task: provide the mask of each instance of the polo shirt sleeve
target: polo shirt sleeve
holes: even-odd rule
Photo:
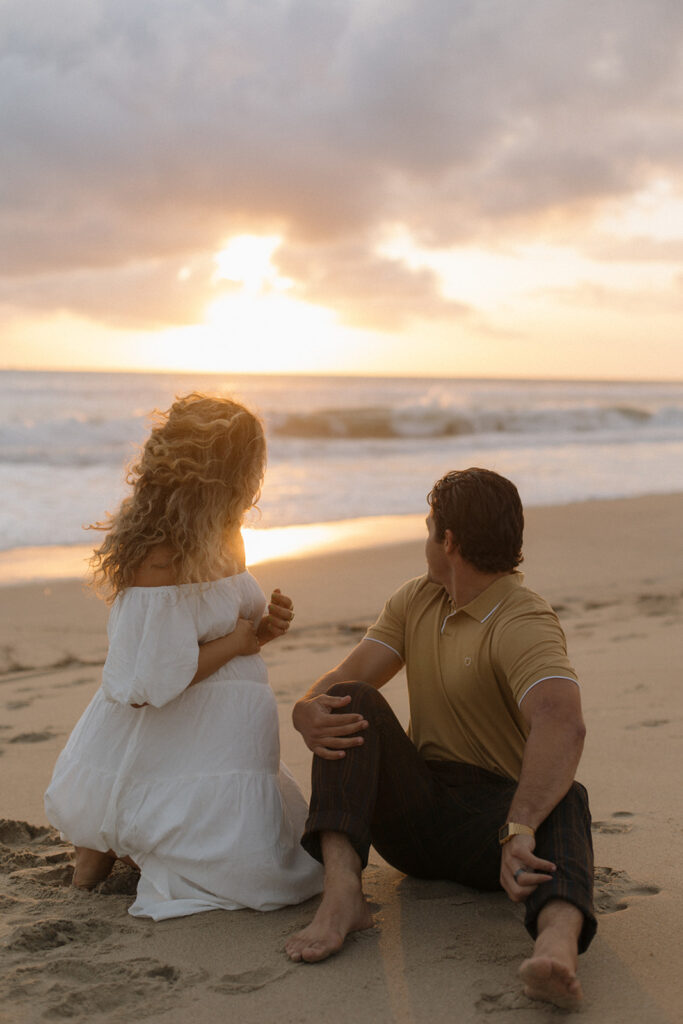
[[[518,706],[531,688],[549,678],[561,678],[578,685],[577,675],[568,658],[565,636],[559,621],[552,608],[540,599],[526,604],[511,616],[506,616],[495,638],[492,654],[495,673],[507,683]]]
[[[377,620],[366,632],[364,637],[384,644],[393,650],[401,659],[405,662],[405,645],[406,621],[409,599],[416,581],[411,580],[394,593],[386,603],[382,612]]]

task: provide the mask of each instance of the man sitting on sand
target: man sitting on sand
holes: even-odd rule
[[[372,927],[372,916],[362,893],[361,876],[371,843],[390,864],[414,877],[450,880],[484,890],[503,888],[513,902],[526,902],[526,926],[535,942],[533,953],[519,968],[526,995],[569,1008],[581,1002],[576,956],[587,948],[597,928],[592,906],[593,858],[586,789],[574,780],[585,736],[577,677],[567,658],[565,637],[551,606],[525,586],[517,567],[522,560],[523,511],[515,485],[494,472],[475,468],[444,475],[429,495],[427,574],[403,585],[387,603],[377,622],[340,665],[322,677],[294,707],[293,722],[314,754],[312,801],[302,845],[326,867],[324,896],[312,923],[286,943],[292,960],[317,962],[339,950],[349,932]],[[408,736],[378,691],[405,663],[411,715]]]

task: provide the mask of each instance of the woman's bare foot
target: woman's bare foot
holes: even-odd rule
[[[75,847],[76,860],[72,882],[73,887],[90,890],[109,876],[116,860],[116,855],[110,852],[103,852],[82,847]]]
[[[577,942],[583,920],[582,914],[572,905],[556,900],[546,905],[539,917],[539,933],[535,944],[533,956],[522,963],[519,973],[524,985],[524,993],[530,998],[548,1002],[564,1009],[576,1009],[582,1001],[582,989],[576,973],[578,957]]]
[[[326,874],[324,891],[321,903],[311,923],[287,941],[285,948],[288,955],[294,961],[316,962],[326,959],[341,949],[347,935],[354,931],[366,929],[373,926],[372,914],[362,893],[360,859],[344,835],[337,833],[325,833],[321,838]]]

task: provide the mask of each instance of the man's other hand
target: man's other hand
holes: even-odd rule
[[[327,759],[339,759],[345,757],[345,749],[363,744],[363,737],[357,734],[368,728],[368,722],[358,713],[347,714],[333,713],[347,705],[352,700],[350,696],[337,697],[326,694],[321,694],[311,698],[305,698],[295,703],[292,715],[293,725],[301,734],[308,748],[317,756]]]
[[[513,902],[524,902],[540,884],[551,880],[556,868],[553,863],[534,856],[535,837],[530,835],[516,835],[501,848],[501,863],[500,884]]]

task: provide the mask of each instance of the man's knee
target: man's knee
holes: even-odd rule
[[[352,681],[333,684],[327,691],[329,695],[337,697],[351,696],[351,703],[338,709],[336,713],[347,714],[351,712],[364,713],[380,706],[385,706],[386,702],[376,688],[362,681]]]
[[[565,799],[572,804],[576,812],[580,814],[587,822],[590,828],[591,817],[587,790],[581,783],[574,781],[567,794]]]

